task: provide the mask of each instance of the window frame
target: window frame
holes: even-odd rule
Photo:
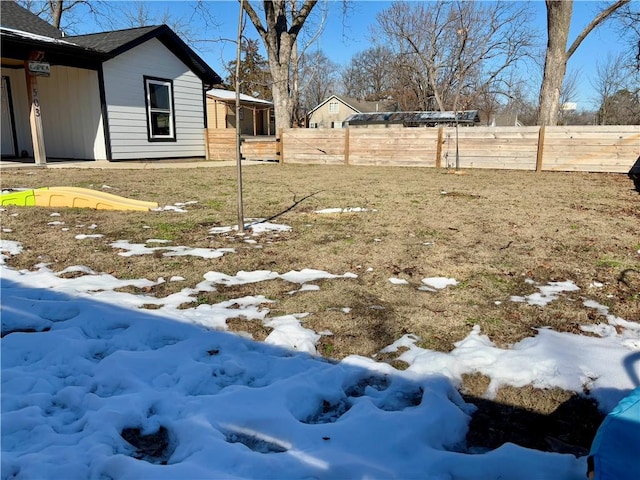
[[[330,115],[331,114],[338,114],[339,112],[339,110],[340,102],[336,100],[331,100],[333,101],[329,101],[329,106],[328,106]]]
[[[175,114],[174,91],[173,80],[169,79],[149,76],[143,76],[144,81],[145,103],[145,112],[147,128],[147,136],[149,142],[177,142]],[[170,109],[151,108],[149,84],[168,86],[170,105]],[[169,113],[170,131],[170,135],[159,135],[153,133],[152,124],[152,113]]]

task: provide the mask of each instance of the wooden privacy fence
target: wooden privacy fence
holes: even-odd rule
[[[207,160],[223,161],[228,160],[234,160],[236,157],[236,133],[235,129],[205,129],[206,157]]]
[[[207,160],[220,161],[236,160],[236,133],[235,129],[205,129]],[[241,145],[241,151],[244,159],[253,160],[277,160],[278,156],[276,152],[277,144],[274,137],[243,137]]]
[[[393,166],[456,167],[456,143],[458,151],[458,167],[463,168],[476,168],[627,173],[640,156],[640,126],[559,126],[555,127],[459,127],[457,134],[455,127],[425,128],[354,128],[332,129],[286,129],[282,131],[279,149],[281,163],[309,164],[384,165]]]

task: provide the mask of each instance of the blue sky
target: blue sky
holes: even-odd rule
[[[347,64],[353,55],[371,46],[371,26],[376,23],[376,15],[390,6],[392,2],[384,1],[348,1],[348,15],[343,14],[343,0],[327,1],[328,18],[322,34],[316,44],[331,60],[341,65]],[[595,93],[590,83],[595,74],[597,62],[605,62],[608,52],[617,53],[626,48],[613,26],[605,25],[591,33],[569,61],[568,71],[580,71],[577,101],[579,109],[592,109]],[[160,12],[167,10],[174,16],[186,18],[193,17],[194,26],[204,37],[212,39],[223,38],[236,38],[239,3],[234,0],[215,0],[206,2],[218,25],[205,28],[201,18],[193,14],[194,10],[193,1],[150,1],[151,8]],[[227,42],[213,42],[198,45],[197,49],[203,58],[210,66],[224,77],[223,65],[235,58],[235,46]],[[569,42],[573,41],[576,36],[593,17],[595,12],[602,3],[597,1],[575,1],[574,10]],[[540,40],[541,48],[545,45],[546,12],[544,0],[533,0],[531,3],[535,13],[534,27],[541,32]],[[248,37],[257,38],[257,34],[250,21],[245,32]],[[87,26],[89,31],[96,31],[100,28]]]

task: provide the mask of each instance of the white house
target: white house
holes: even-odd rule
[[[37,163],[43,163],[49,158],[92,160],[109,160],[150,159],[205,156],[206,100],[205,92],[221,81],[220,77],[166,25],[147,27],[77,36],[65,36],[58,30],[12,1],[1,1],[0,20],[2,92],[2,119],[1,128],[3,157],[34,157]]]

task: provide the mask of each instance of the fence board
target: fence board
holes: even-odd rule
[[[535,170],[536,164],[539,127],[460,127],[457,132],[458,142],[459,168],[465,168]],[[455,127],[444,128],[443,165],[450,167],[456,167],[456,131]]]
[[[207,135],[208,143],[207,147],[209,151],[209,159],[215,161],[236,160],[236,138],[235,129],[208,129]]]
[[[286,163],[319,164],[343,164],[345,155],[344,147],[345,143],[345,129],[286,129],[282,131],[284,153],[283,153]]]
[[[364,128],[354,128],[350,130],[349,153],[349,164],[354,165],[383,165],[391,164],[401,166],[426,166],[435,167],[437,155],[438,130],[425,128],[396,128],[392,129],[374,128],[370,129]]]
[[[259,160],[268,161],[279,160],[276,152],[277,146],[275,138],[270,139],[248,138],[243,138],[242,147],[242,154],[244,159],[251,160]]]
[[[604,172],[627,173],[640,155],[640,126],[564,126],[562,127],[547,127],[542,164],[542,170],[559,171]]]

